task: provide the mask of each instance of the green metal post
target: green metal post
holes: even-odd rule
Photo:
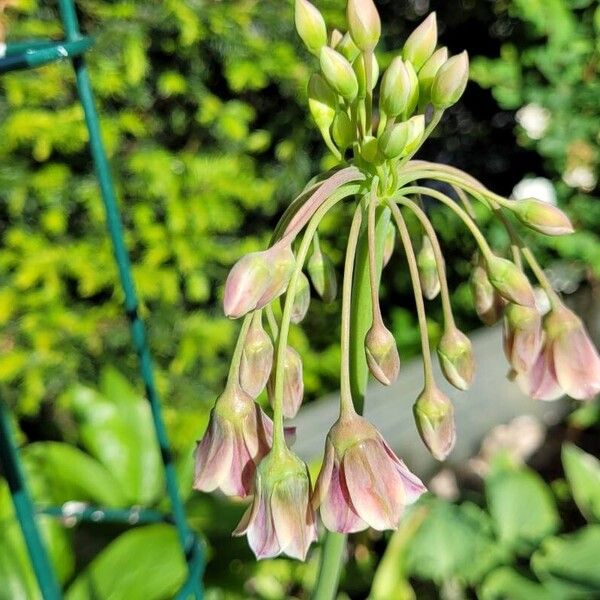
[[[10,423],[9,415],[1,397],[0,400],[0,464],[9,486],[16,514],[20,524],[35,574],[44,600],[60,600],[61,592],[35,520],[35,514],[33,504],[25,483],[24,475],[18,455],[18,451]]]

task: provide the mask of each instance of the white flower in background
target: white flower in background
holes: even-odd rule
[[[557,203],[555,188],[551,181],[542,177],[525,178],[518,183],[513,189],[512,196],[515,200],[521,200],[529,198],[534,198],[553,205]]]
[[[530,139],[537,140],[542,138],[549,124],[550,118],[550,112],[545,108],[533,102],[522,107],[517,111],[515,116],[516,120]]]
[[[0,42],[0,58],[2,58],[4,57],[6,53],[7,47],[6,43]]]
[[[587,166],[580,165],[568,170],[563,174],[563,181],[569,186],[573,188],[578,188],[586,192],[595,189],[597,178],[591,168]]]

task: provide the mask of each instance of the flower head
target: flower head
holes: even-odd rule
[[[535,307],[527,307],[511,303],[506,305],[503,334],[503,345],[506,356],[513,369],[518,373],[528,372],[533,366],[541,350],[543,341],[542,318],[539,310]]]
[[[328,433],[323,464],[313,493],[313,507],[320,507],[321,518],[328,530],[348,533],[362,530],[370,526],[377,530],[394,529],[398,526],[405,506],[415,501],[426,489],[422,483],[393,452],[376,428],[363,418],[355,414],[341,416]]]
[[[239,536],[246,535],[250,546],[258,559],[269,558],[284,554],[297,559],[304,560],[311,544],[317,537],[314,511],[310,503],[311,486],[307,467],[300,459],[288,450],[281,452],[270,452],[262,461],[256,470],[254,499],[241,520],[233,535]]]
[[[231,383],[217,400],[211,412],[208,428],[204,436],[197,446],[195,454],[195,470],[194,489],[207,492],[219,489],[228,495],[244,497],[252,493],[253,479],[256,465],[269,450],[272,438],[272,423],[250,396],[243,391],[239,385]]]

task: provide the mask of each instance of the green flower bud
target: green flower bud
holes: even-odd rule
[[[493,326],[499,319],[503,309],[503,301],[489,279],[484,262],[479,255],[476,264],[472,271],[469,282],[475,310],[482,322],[487,326]]]
[[[339,111],[335,118],[332,127],[332,136],[335,143],[342,151],[351,146],[356,137],[356,130],[346,112]]]
[[[468,337],[455,327],[451,327],[445,331],[441,339],[437,348],[437,352],[441,369],[448,382],[458,389],[465,390],[469,388],[473,380],[475,369],[475,364],[471,342]]]
[[[295,0],[295,23],[297,32],[307,48],[313,54],[318,56],[321,49],[327,42],[327,33],[325,21],[317,8],[307,0]]]
[[[387,127],[379,139],[379,147],[383,156],[388,159],[393,159],[400,156],[403,152],[407,144],[409,132],[409,126],[407,122],[395,124],[391,127]]]
[[[518,219],[528,227],[546,235],[563,235],[572,233],[574,230],[569,218],[558,208],[548,203],[532,198],[511,202],[509,207]]]
[[[381,35],[381,24],[379,15],[373,0],[348,0],[347,7],[347,19],[349,31],[357,47],[363,51],[370,51],[374,49]]]
[[[257,311],[253,316],[251,324],[246,335],[240,365],[239,382],[243,390],[252,398],[256,398],[264,388],[271,373],[274,349],[271,339],[263,327],[261,312]]]
[[[310,284],[308,279],[305,274],[301,272],[297,283],[291,314],[291,322],[297,324],[303,320],[307,314],[310,303]]]
[[[390,117],[396,117],[405,110],[409,100],[411,80],[405,65],[401,57],[395,57],[383,75],[380,88],[380,108],[383,113]]]
[[[454,420],[454,408],[449,399],[436,387],[424,389],[413,406],[413,412],[418,430],[423,441],[435,459],[442,461],[446,458],[454,446],[456,439],[456,434]]]
[[[338,29],[333,29],[330,35],[329,44],[331,48],[337,49],[344,36]]]
[[[334,267],[329,257],[322,252],[317,242],[308,263],[308,272],[315,289],[325,303],[329,303],[336,299],[337,292],[337,281]]]
[[[405,114],[408,116],[412,115],[418,105],[419,95],[419,83],[417,74],[414,67],[410,61],[405,61],[405,67],[407,71],[409,79],[409,92],[405,110]]]
[[[378,164],[382,162],[382,155],[379,150],[378,141],[375,137],[371,136],[365,136],[363,143],[360,150],[361,157],[367,162],[373,164]]]
[[[417,71],[428,60],[433,53],[437,44],[437,24],[435,11],[433,12],[412,32],[406,41],[403,50],[403,55],[404,59],[411,62]]]
[[[322,72],[326,80],[336,92],[351,102],[356,96],[358,91],[358,84],[356,76],[350,63],[338,52],[326,46],[323,46],[320,53],[320,63]]]
[[[526,276],[515,264],[508,260],[493,255],[486,259],[486,264],[488,276],[490,281],[502,297],[509,301],[520,305],[533,307],[535,304],[535,299],[532,287]]]
[[[438,273],[436,260],[432,245],[429,237],[424,235],[422,245],[417,257],[417,261],[419,272],[419,277],[423,294],[428,300],[433,300],[439,293],[441,288]]]
[[[349,33],[345,33],[338,44],[335,49],[345,57],[351,63],[359,56],[360,52],[359,48],[356,46]]]
[[[308,102],[311,115],[319,130],[328,130],[334,120],[338,103],[336,94],[320,74],[313,74],[310,79],[308,85]]]
[[[440,109],[444,109],[456,103],[463,93],[467,85],[469,74],[469,59],[466,51],[463,51],[460,55],[453,56],[444,63],[439,69],[434,80],[431,91],[431,101],[435,108]]]
[[[391,385],[398,377],[400,366],[400,359],[395,340],[392,334],[384,325],[381,321],[375,321],[365,337],[365,350],[367,362],[370,371],[376,379],[385,385]]]
[[[355,59],[352,66],[358,81],[358,98],[363,100],[366,96],[366,76],[364,68],[364,60],[362,55]],[[373,90],[376,86],[379,75],[379,66],[376,58],[374,54],[372,54],[371,89]]]
[[[419,98],[420,106],[424,106],[430,101],[433,82],[437,73],[441,67],[448,59],[448,51],[446,47],[442,47],[435,51],[432,56],[428,59],[419,71],[418,75],[419,85]]]
[[[401,156],[407,156],[417,149],[424,135],[425,123],[425,118],[423,114],[412,116],[407,122],[408,130],[407,143]]]

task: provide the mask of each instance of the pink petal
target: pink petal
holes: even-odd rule
[[[394,462],[404,484],[405,497],[405,501],[407,505],[413,504],[422,494],[427,492],[427,488],[418,477],[411,472],[403,461],[397,457],[397,456],[391,448],[383,438],[380,439],[388,455]]]
[[[233,429],[229,423],[217,417],[213,410],[207,430],[203,438],[197,446],[195,454],[196,463],[195,472],[194,489],[209,492],[219,487],[229,472],[233,454]]]
[[[327,495],[330,484],[334,460],[334,453],[335,451],[329,439],[327,437],[323,461],[320,472],[315,485],[311,500],[313,508],[316,509],[321,505]]]
[[[250,494],[252,490],[255,468],[255,464],[245,444],[242,432],[237,431],[233,437],[233,452],[231,458],[229,470],[224,476],[221,482],[221,489],[227,495],[244,497]]]
[[[256,511],[251,519],[246,532],[249,546],[253,551],[257,559],[270,558],[279,555],[282,551],[276,536],[270,505],[270,498],[267,498],[263,496],[255,498],[255,502],[257,505]]]
[[[557,380],[552,362],[546,345],[539,355],[529,371],[525,373],[517,373],[516,380],[522,391],[533,399],[549,401],[555,400],[563,396],[564,393]]]
[[[358,443],[347,450],[342,461],[343,472],[353,505],[359,516],[373,528],[378,530],[393,529],[397,527],[403,512],[405,498],[403,482],[394,464],[379,441],[369,439]]]

